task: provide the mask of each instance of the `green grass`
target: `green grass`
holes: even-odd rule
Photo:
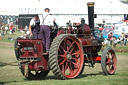
[[[47,76],[45,80],[26,80],[20,72],[21,71],[17,68],[19,67],[14,66],[10,66],[0,67],[0,84],[9,85],[127,85],[128,83],[128,71],[127,73],[128,69],[128,64],[127,66],[128,57],[126,55],[118,54],[118,63],[117,70],[115,74],[115,75],[108,76],[104,76],[102,72],[100,64],[96,64],[94,68],[85,67],[83,74],[77,78],[73,79],[65,80],[58,80],[52,73],[51,71],[48,76]],[[0,47],[0,51],[3,50],[3,52],[0,56],[0,61],[2,61],[11,62],[16,60],[14,54],[14,50],[5,48],[6,49],[1,49]],[[4,53],[6,50],[8,53],[9,54]]]
[[[116,49],[128,49],[128,46],[123,46],[125,47],[116,47]]]
[[[128,55],[128,52],[115,52],[117,56],[118,55]],[[101,50],[98,54],[102,55],[100,54],[102,54]]]
[[[50,72],[48,76],[47,76],[45,80],[26,80],[22,74],[17,66],[10,66],[0,67],[0,84],[9,85],[127,85],[128,83],[128,64],[128,58],[127,54],[123,53],[117,53],[117,57],[118,61],[117,69],[115,75],[108,76],[104,76],[102,72],[101,65],[96,63],[94,68],[85,67],[83,74],[77,78],[73,79],[65,80],[59,80],[54,76],[52,72]],[[2,48],[0,46],[0,62],[11,62],[16,61],[15,55],[14,53],[14,49],[12,47],[8,47]]]
[[[116,45],[115,49],[128,49],[128,41],[126,46],[122,45],[124,46],[122,48],[120,44],[118,44]]]
[[[59,80],[55,77],[51,71],[50,72],[46,78],[45,80],[26,80],[19,70],[18,66],[10,66],[0,67],[0,85],[33,85],[128,85],[128,52],[116,52],[117,58],[117,69],[115,75],[105,76],[104,76],[102,71],[101,64],[98,64],[96,63],[94,68],[90,68],[86,66],[82,75],[77,78],[73,79],[65,80]],[[11,41],[7,39],[10,36],[14,38],[18,37],[18,36],[22,35],[22,33],[16,32],[16,35],[10,35],[4,36],[0,42],[0,62],[12,62],[16,61],[15,55],[14,52],[14,41]],[[102,52],[99,52],[99,54],[102,54]],[[3,45],[1,47],[1,44],[5,44]]]
[[[115,49],[128,49],[128,41],[126,46],[122,45],[124,46],[121,47],[120,43],[116,45],[117,46],[112,48]],[[113,47],[111,46],[103,46],[104,48],[107,47]]]
[[[12,40],[8,40],[8,37],[13,37],[11,38],[15,39],[20,36],[23,35],[24,35],[24,33],[20,33],[20,31],[16,31],[15,35],[9,35],[11,34],[3,36],[2,35],[2,40],[0,40],[0,42],[4,43],[2,42],[7,43],[14,43],[14,40],[10,41]]]
[[[128,55],[128,52],[116,52],[117,55]]]

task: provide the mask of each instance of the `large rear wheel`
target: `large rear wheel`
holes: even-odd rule
[[[109,47],[105,49],[104,50],[102,54],[101,61],[101,66],[104,74],[107,75],[111,75],[115,73],[117,64],[117,58],[115,53],[113,49]]]
[[[74,36],[69,34],[64,34],[57,36],[53,41],[50,48],[49,55],[49,62],[50,68],[55,76],[60,79],[69,79],[77,77],[80,73],[83,67],[84,58],[83,55],[83,51],[82,46],[78,39],[76,39],[78,38]]]

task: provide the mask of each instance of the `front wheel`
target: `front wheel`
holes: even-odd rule
[[[102,70],[105,75],[111,75],[115,73],[117,65],[117,58],[115,53],[113,49],[109,47],[105,49],[104,50],[102,54],[101,60],[101,64]]]

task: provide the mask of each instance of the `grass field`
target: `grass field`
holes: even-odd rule
[[[32,85],[128,85],[128,53],[119,53],[118,51],[117,56],[117,69],[115,75],[108,76],[104,76],[102,72],[101,65],[96,63],[94,68],[85,67],[83,74],[77,78],[73,79],[65,80],[59,80],[54,76],[52,72],[49,73],[45,80],[26,80],[22,75],[18,67],[19,66],[10,66],[0,67],[0,85]],[[10,36],[10,35],[2,37],[5,40],[0,41],[0,62],[11,62],[16,61],[15,55],[14,53],[14,49],[13,45],[14,41],[11,41],[7,40],[7,37]],[[22,35],[19,33],[16,35],[11,35],[12,37],[16,38],[16,36]],[[101,51],[100,54],[102,53]]]

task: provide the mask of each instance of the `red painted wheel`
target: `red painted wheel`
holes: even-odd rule
[[[102,54],[101,61],[101,66],[104,74],[107,75],[111,75],[115,73],[117,65],[117,58],[115,53],[113,49],[109,47],[105,49]]]
[[[80,73],[82,69],[84,60],[83,54],[83,50],[79,41],[76,37],[69,34],[64,34],[60,35],[54,39],[51,45],[49,55],[49,64],[51,69],[55,76],[56,76],[60,79],[69,79],[77,77]]]

